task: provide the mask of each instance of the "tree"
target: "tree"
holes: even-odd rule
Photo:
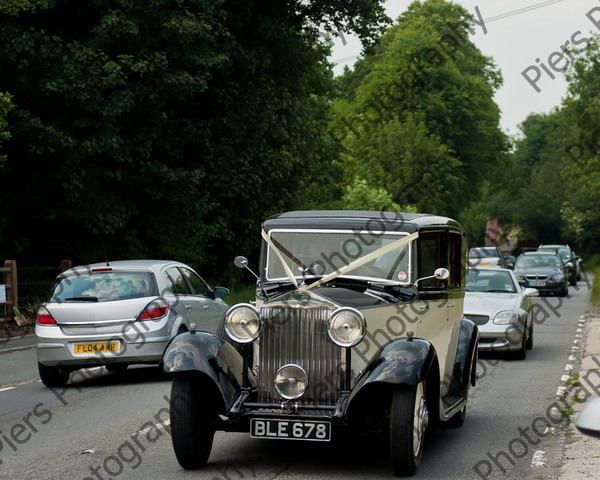
[[[381,1],[300,0],[249,2],[238,0],[151,0],[143,3],[124,0],[14,0],[0,5],[0,86],[13,94],[17,108],[8,116],[13,137],[6,146],[8,157],[1,181],[12,187],[0,193],[0,200],[9,214],[1,244],[4,256],[18,255],[32,261],[68,257],[79,263],[102,259],[106,248],[109,258],[154,257],[176,258],[219,273],[236,253],[257,251],[259,222],[270,213],[327,199],[326,179],[335,177],[336,144],[325,134],[329,97],[333,88],[332,73],[326,61],[328,46],[318,38],[318,29],[344,28],[359,34],[369,44],[386,21]]]
[[[3,143],[10,139],[10,132],[8,128],[8,123],[6,120],[7,115],[14,107],[13,103],[12,103],[10,94],[4,93],[0,93],[0,146],[1,148]],[[0,169],[3,163],[6,159],[5,155],[0,155]]]
[[[499,128],[499,110],[492,97],[502,81],[490,59],[482,55],[468,37],[468,12],[461,7],[441,0],[429,0],[424,2],[413,2],[408,9],[356,66],[354,72],[348,72],[338,84],[342,96],[334,106],[335,117],[330,126],[330,134],[344,146],[343,165],[348,183],[356,176],[366,179],[371,187],[384,187],[396,202],[416,205],[420,210],[456,216],[467,202],[478,198],[483,181],[500,162],[507,148],[506,138]]]

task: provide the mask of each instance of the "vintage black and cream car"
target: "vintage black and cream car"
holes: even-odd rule
[[[464,422],[469,388],[475,382],[478,336],[476,325],[462,316],[467,260],[466,236],[457,221],[433,215],[355,211],[294,211],[270,217],[262,224],[262,246],[255,302],[231,306],[217,335],[196,330],[175,337],[163,356],[164,370],[174,374],[170,402],[172,439],[177,460],[186,469],[200,468],[208,462],[215,431],[248,432],[253,438],[321,441],[328,442],[341,432],[383,432],[389,439],[393,471],[399,475],[412,475],[420,463],[426,427],[437,421],[459,427]],[[238,257],[235,264],[248,268],[246,258]]]

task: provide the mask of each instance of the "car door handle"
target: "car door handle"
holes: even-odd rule
[[[208,305],[204,305],[203,307],[205,311],[208,311],[210,307]]]
[[[447,308],[454,308],[455,306],[455,304],[449,304],[448,303]]]
[[[428,305],[424,304],[422,304],[418,306],[419,310],[425,310],[429,309]]]
[[[186,304],[185,306],[185,310],[188,312],[191,312],[192,310],[192,306],[190,304]]]

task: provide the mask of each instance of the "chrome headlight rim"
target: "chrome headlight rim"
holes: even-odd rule
[[[506,310],[498,312],[493,319],[493,324],[500,325],[513,325],[518,323],[518,317],[517,313],[511,310]]]
[[[247,303],[241,303],[233,306],[226,312],[224,320],[224,327],[227,334],[233,341],[244,344],[246,343],[250,343],[257,339],[260,335],[262,327],[262,323],[258,309],[254,305]],[[249,332],[246,330],[247,336],[240,336],[233,328],[232,322],[234,321],[234,315],[243,309],[247,309],[253,318],[257,324],[255,332]]]
[[[305,394],[308,389],[308,374],[304,368],[297,364],[291,363],[281,366],[277,371],[273,383],[276,391],[281,397],[287,400],[296,400]],[[292,369],[299,374],[300,379],[294,378],[296,384],[300,383],[302,386],[295,394],[291,394],[284,390],[283,381],[279,380],[282,373],[285,369]]]
[[[363,314],[358,310],[352,307],[341,307],[332,312],[329,319],[327,328],[330,339],[337,345],[344,348],[350,348],[360,343],[363,339],[366,333],[366,320]],[[348,312],[352,314],[357,318],[358,333],[352,341],[345,342],[336,337],[332,330],[332,325],[338,316]]]

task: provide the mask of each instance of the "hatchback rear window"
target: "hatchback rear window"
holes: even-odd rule
[[[60,302],[72,302],[81,301],[98,302],[157,296],[157,289],[153,274],[146,272],[122,272],[110,271],[108,272],[85,272],[79,275],[60,276],[52,291],[51,301]]]

